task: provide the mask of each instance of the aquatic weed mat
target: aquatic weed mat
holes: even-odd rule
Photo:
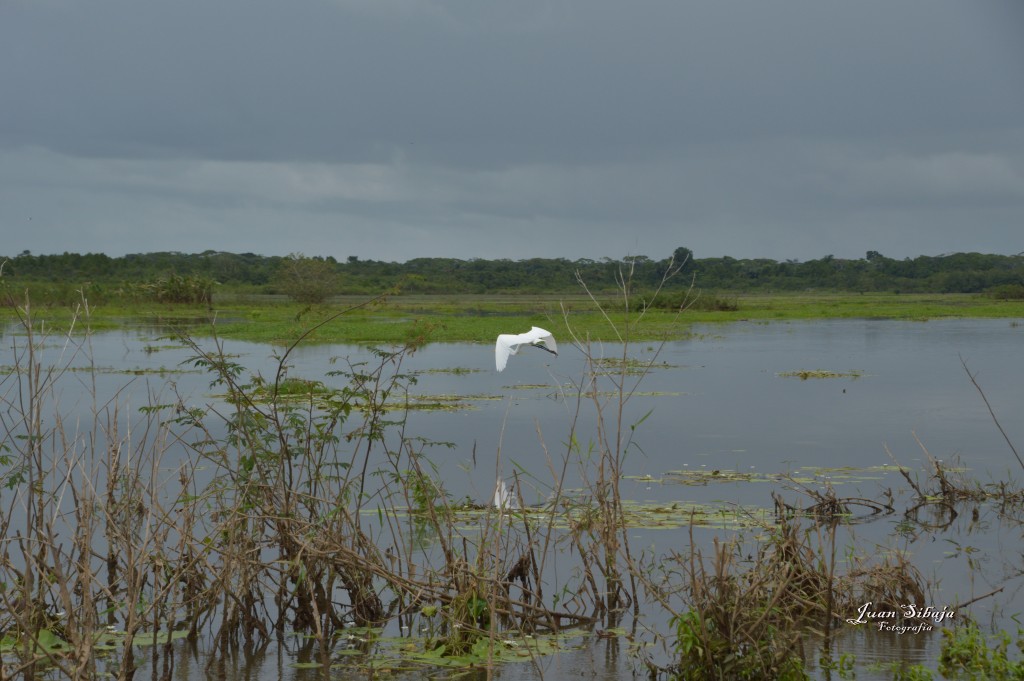
[[[664,485],[705,486],[715,484],[744,483],[790,483],[803,485],[826,484],[850,484],[884,480],[888,477],[900,472],[899,466],[882,464],[881,465],[861,467],[849,466],[836,467],[802,466],[786,473],[765,473],[752,470],[746,471],[724,468],[714,468],[703,465],[699,468],[670,470],[659,476],[646,475],[625,477],[633,481]]]
[[[127,642],[136,647],[150,647],[156,645],[165,645],[173,641],[184,639],[188,636],[189,631],[140,632],[130,636],[125,632],[111,626],[93,638],[92,648],[99,656],[110,655],[121,650]],[[40,629],[33,640],[26,640],[13,632],[6,633],[0,640],[0,655],[16,653],[26,648],[47,656],[60,656],[72,654],[74,647],[67,641],[59,625]]]
[[[529,634],[513,631],[496,632],[492,635],[484,631],[462,652],[454,653],[444,637],[425,635],[429,628],[425,617],[419,634],[412,636],[385,636],[382,629],[361,627],[345,629],[335,636],[335,647],[331,652],[329,665],[319,661],[297,661],[288,665],[297,669],[320,669],[328,666],[333,671],[345,671],[374,676],[378,674],[394,675],[430,673],[431,678],[457,679],[468,673],[501,664],[529,662],[538,658],[585,647],[592,635],[587,631],[575,629],[554,633]]]
[[[94,366],[84,365],[82,366],[61,366],[58,371],[62,372],[84,373],[98,375],[114,375],[135,376],[150,375],[162,377],[174,375],[197,374],[201,373],[199,370],[161,367],[150,367],[146,368],[136,367],[121,368],[110,366]],[[0,375],[24,374],[29,370],[25,367],[6,365],[0,365]],[[48,370],[51,367],[43,367]]]
[[[802,369],[790,371],[778,372],[776,376],[784,378],[798,378],[801,380],[816,379],[845,378],[856,380],[866,375],[862,370],[839,371],[819,369],[811,370]]]
[[[623,500],[621,504],[621,523],[626,529],[673,530],[689,527],[724,529],[756,528],[772,522],[774,517],[771,508],[727,503],[704,503],[687,501]],[[499,510],[493,507],[480,505],[468,505],[446,509],[452,526],[457,531],[467,533],[478,530],[487,519],[503,515],[506,523],[528,522],[533,526],[541,525],[564,531],[586,529],[600,523],[598,506],[585,499],[565,499],[560,508],[553,511],[549,508],[533,507]],[[417,509],[394,509],[389,513],[394,517],[428,518],[430,512]],[[367,509],[365,513],[376,516],[378,512]]]

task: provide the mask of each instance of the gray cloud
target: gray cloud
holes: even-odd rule
[[[285,4],[265,0],[157,3],[122,0],[6,0],[0,7],[0,218],[6,252],[204,250],[319,253],[402,260],[423,255],[463,257],[616,256],[631,252],[663,257],[680,244],[706,255],[811,259],[828,253],[857,258],[870,248],[897,257],[962,250],[1024,251],[1024,87],[1024,6],[1011,0],[917,2],[912,0],[741,2],[568,0],[482,3],[465,0],[314,0]]]

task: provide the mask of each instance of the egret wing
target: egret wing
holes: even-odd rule
[[[495,348],[495,356],[496,368],[498,372],[503,371],[510,355],[515,353],[511,340],[516,336],[508,334],[502,334],[497,337]]]
[[[543,342],[551,351],[557,355],[558,351],[556,342],[554,336],[549,332],[544,332],[547,334],[541,338],[541,342]]]
[[[533,326],[528,334],[522,334],[528,337],[530,342],[534,344],[538,343],[542,344],[553,353],[557,355],[557,345],[554,337],[552,333],[539,327]]]

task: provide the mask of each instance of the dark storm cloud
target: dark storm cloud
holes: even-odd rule
[[[807,258],[847,248],[851,257],[890,243],[904,255],[952,250],[1022,251],[1018,229],[1023,212],[1024,6],[1011,0],[746,1],[585,1],[493,3],[466,0],[146,1],[3,0],[0,6],[0,179],[0,225],[15,230],[30,213],[48,236],[16,242],[34,250],[182,250],[227,249],[245,228],[262,240],[244,250],[313,252],[329,241],[357,244],[371,257],[402,259],[421,254],[492,257],[619,255],[631,249],[659,256],[684,243],[699,254]],[[523,234],[544,238],[544,253]]]
[[[837,136],[927,134],[968,126],[978,129],[1018,125],[1024,88],[1008,89],[1010,73],[1020,74],[1024,60],[996,6],[984,3],[802,2],[519,3],[490,13],[473,3],[361,2],[182,1],[167,3],[109,0],[90,2],[15,2],[3,38],[7,55],[3,90],[19,94],[8,102],[7,144],[33,144],[76,154],[134,156],[162,153],[209,158],[354,162],[388,159],[395,150],[418,144],[429,160],[442,163],[575,162],[666,153],[712,140],[798,135]]]

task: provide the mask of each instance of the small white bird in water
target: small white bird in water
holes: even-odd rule
[[[517,500],[512,490],[508,487],[503,479],[497,478],[496,487],[494,495],[493,503],[496,508],[500,510],[508,510],[517,508]]]
[[[495,349],[496,370],[500,372],[505,368],[509,355],[516,355],[521,345],[532,345],[557,355],[557,347],[554,337],[550,332],[538,327],[532,327],[529,332],[521,334],[500,334],[497,338]]]

